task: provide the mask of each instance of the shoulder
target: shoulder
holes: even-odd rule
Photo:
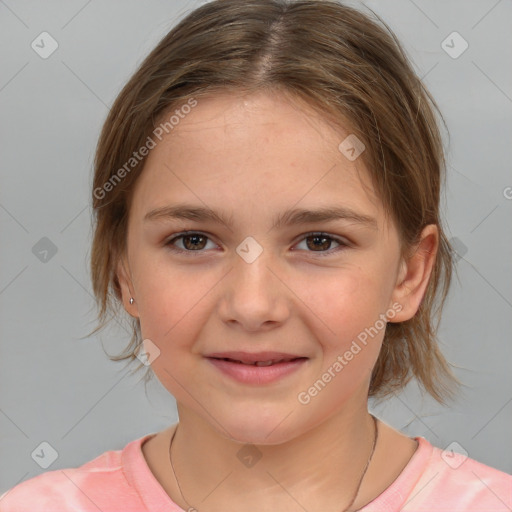
[[[109,510],[121,506],[124,511],[132,510],[128,504],[134,504],[139,510],[143,509],[137,493],[131,486],[127,478],[124,470],[127,454],[149,436],[145,436],[128,443],[122,450],[108,451],[77,468],[67,468],[48,471],[25,481],[5,492],[0,497],[0,512],[45,512],[52,510],[62,512],[78,510],[85,512],[103,510]]]
[[[449,510],[455,512],[471,512],[475,511],[498,512],[512,510],[512,475],[493,468],[464,455],[450,451],[444,451],[437,447],[433,446],[423,438],[419,438],[421,443],[431,449],[425,468],[407,499],[404,512],[417,512],[437,510]]]

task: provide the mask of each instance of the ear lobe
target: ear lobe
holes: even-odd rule
[[[436,225],[430,224],[423,229],[418,243],[413,250],[407,261],[402,260],[397,282],[392,297],[392,304],[397,302],[403,307],[390,322],[402,322],[408,320],[414,316],[418,310],[427,288],[435,261],[437,253],[439,241],[438,229]]]
[[[135,297],[135,294],[133,290],[133,286],[129,271],[128,272],[127,267],[124,256],[117,264],[117,269],[116,274],[119,284],[121,292],[121,297],[123,305],[126,311],[132,316],[136,318],[139,318],[138,309],[136,303],[130,304],[130,298]]]

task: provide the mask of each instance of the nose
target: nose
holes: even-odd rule
[[[270,251],[264,250],[254,261],[246,260],[237,254],[234,258],[233,267],[224,280],[219,305],[219,313],[223,321],[231,326],[252,332],[273,329],[283,324],[289,316],[291,303],[290,298],[291,293],[284,283],[283,277],[275,260],[270,257]]]

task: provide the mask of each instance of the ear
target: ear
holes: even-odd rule
[[[139,318],[139,315],[131,275],[129,271],[129,266],[124,255],[118,263],[116,275],[120,286],[122,302],[125,309],[132,317]],[[130,305],[130,298],[134,298],[134,303]]]
[[[416,313],[424,296],[436,258],[439,242],[439,235],[437,226],[433,224],[429,224],[423,229],[419,241],[406,260],[402,260],[395,287],[392,296],[391,304],[401,304],[401,309],[396,314],[390,322],[402,322],[411,319]]]

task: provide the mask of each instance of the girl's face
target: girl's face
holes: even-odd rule
[[[385,329],[384,317],[403,320],[397,292],[403,273],[400,261],[398,233],[393,225],[385,222],[383,210],[360,158],[353,160],[353,152],[340,144],[349,135],[326,125],[312,109],[295,107],[280,95],[235,96],[231,94],[200,99],[187,115],[181,115],[177,125],[151,149],[143,172],[135,187],[129,218],[127,256],[119,271],[125,308],[139,320],[154,373],[177,401],[181,415],[198,416],[224,435],[242,442],[273,444],[284,442],[339,414],[366,407],[370,377],[380,349]],[[207,356],[223,352],[244,352],[251,355],[271,351],[305,359],[287,365],[289,372],[269,381],[269,372],[281,372],[284,364],[262,367],[225,363],[239,378],[225,372]],[[127,302],[132,295],[136,300],[132,306]]]

